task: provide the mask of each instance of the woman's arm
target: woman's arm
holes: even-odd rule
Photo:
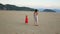
[[[36,15],[38,15],[38,12],[36,12]]]

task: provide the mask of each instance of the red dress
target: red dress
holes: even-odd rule
[[[26,16],[25,21],[26,24],[28,24],[28,16]]]

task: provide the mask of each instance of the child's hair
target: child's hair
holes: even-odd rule
[[[39,10],[35,9],[35,13],[36,12]]]

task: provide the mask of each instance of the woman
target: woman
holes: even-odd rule
[[[37,25],[38,21],[38,11],[39,10],[35,9],[34,14],[35,25],[38,26],[38,23]]]

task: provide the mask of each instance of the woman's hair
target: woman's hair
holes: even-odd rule
[[[36,12],[39,10],[35,9],[35,13]]]

